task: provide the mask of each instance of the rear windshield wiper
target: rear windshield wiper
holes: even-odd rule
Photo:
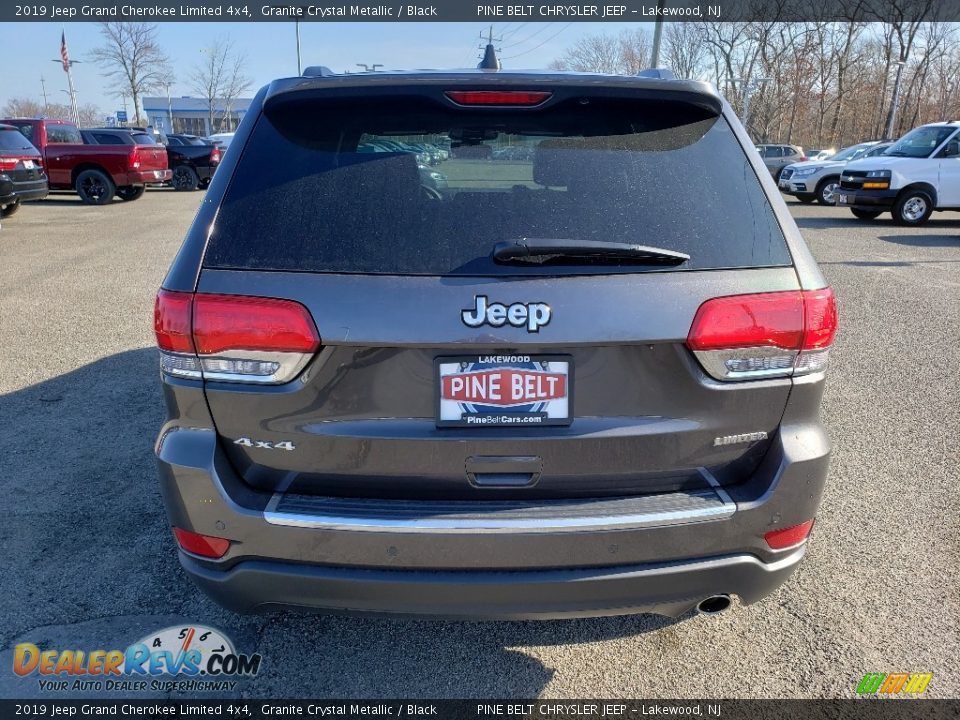
[[[567,264],[616,264],[620,263],[678,265],[691,260],[688,254],[667,249],[615,242],[585,240],[538,238],[522,238],[517,240],[503,241],[496,244],[492,254],[495,262],[502,263]]]

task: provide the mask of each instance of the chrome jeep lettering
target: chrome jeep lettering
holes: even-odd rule
[[[486,295],[476,295],[475,300],[475,307],[471,309],[465,309],[461,311],[462,322],[469,327],[479,327],[486,324],[496,327],[500,327],[508,323],[514,327],[526,327],[527,331],[534,333],[539,332],[540,327],[547,325],[551,318],[551,307],[545,303],[513,303],[508,306],[497,302],[489,303]]]

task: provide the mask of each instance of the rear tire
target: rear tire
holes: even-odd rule
[[[127,186],[117,189],[117,195],[124,201],[131,201],[136,200],[143,196],[146,189],[146,185],[141,185],[137,186]]]
[[[854,208],[851,208],[851,212],[857,219],[864,220],[873,220],[877,218],[881,213],[881,211],[874,211],[862,210]]]
[[[899,225],[910,226],[920,226],[928,220],[933,211],[933,202],[931,197],[927,192],[920,190],[912,190],[904,193],[899,197],[893,207],[892,212],[894,222]]]
[[[0,208],[0,218],[6,218],[11,216],[19,210],[21,203],[20,199],[18,198],[13,202]]]
[[[797,195],[796,198],[800,203],[807,204],[811,204],[817,199],[815,195]]]
[[[200,183],[196,171],[191,167],[184,165],[178,165],[173,169],[172,184],[177,191],[194,191],[198,189]]]
[[[80,172],[75,183],[75,189],[84,204],[95,205],[103,205],[111,202],[117,188],[110,177],[102,171],[91,169]]]
[[[816,192],[816,198],[819,203],[826,206],[835,206],[837,201],[837,195],[839,188],[839,178],[835,177],[828,177],[823,180],[817,185]]]

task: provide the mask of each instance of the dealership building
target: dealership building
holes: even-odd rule
[[[214,102],[214,122],[211,128],[207,99],[186,96],[182,97],[144,97],[143,108],[149,124],[162,131],[205,136],[222,132],[234,132],[253,99],[247,98],[238,98],[231,101],[228,110],[226,101],[217,98]]]

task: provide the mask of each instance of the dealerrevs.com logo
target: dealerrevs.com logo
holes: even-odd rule
[[[13,672],[20,677],[37,677],[40,689],[47,691],[116,691],[120,692],[153,691],[230,691],[236,688],[238,678],[255,676],[260,668],[262,655],[237,653],[231,640],[217,629],[199,625],[169,627],[147,636],[123,649],[42,649],[31,643],[20,643],[14,647]]]

